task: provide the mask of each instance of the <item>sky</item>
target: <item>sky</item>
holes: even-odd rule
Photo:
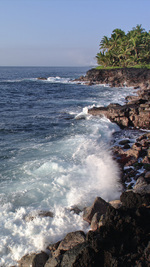
[[[150,0],[0,0],[0,66],[89,66],[96,65],[96,61],[95,57],[99,50],[99,45],[102,38],[105,35],[109,37],[114,29],[119,28],[125,31],[126,33],[138,24],[142,24],[142,26],[146,31],[150,31]]]

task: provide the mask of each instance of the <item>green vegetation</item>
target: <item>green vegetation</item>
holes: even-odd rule
[[[140,64],[142,65],[139,64],[138,65],[128,66],[125,67],[132,68],[143,68],[150,69],[150,64],[145,64],[147,65],[143,64],[144,65]],[[111,66],[105,67],[101,65],[102,66],[97,66],[96,69],[114,69],[123,68],[123,66]]]
[[[99,68],[132,67],[141,68],[145,67],[146,68],[150,68],[150,32],[146,32],[141,26],[142,25],[138,25],[135,27],[130,31],[126,34],[125,33],[125,32],[120,29],[115,29],[112,33],[110,39],[106,36],[103,37],[100,43],[100,51],[101,52],[97,53],[96,59],[97,57],[97,63],[102,66],[97,67]]]

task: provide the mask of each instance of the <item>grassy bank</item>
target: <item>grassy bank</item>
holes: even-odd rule
[[[97,66],[96,69],[123,69],[123,67],[115,66],[103,67],[105,66]],[[146,64],[148,65],[137,65],[129,67],[125,67],[129,69],[132,68],[139,68],[140,69],[141,68],[150,69],[150,64]]]

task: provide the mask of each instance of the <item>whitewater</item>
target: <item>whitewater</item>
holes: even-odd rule
[[[17,265],[17,261],[24,255],[31,252],[45,251],[47,246],[62,239],[68,232],[79,230],[88,231],[90,226],[82,218],[82,213],[76,214],[70,209],[76,206],[81,209],[91,204],[98,195],[107,201],[119,198],[122,189],[118,164],[113,160],[110,148],[114,133],[120,131],[119,127],[105,118],[94,117],[88,114],[88,108],[94,106],[105,106],[112,102],[123,104],[126,96],[134,93],[132,88],[111,88],[107,86],[79,84],[73,80],[85,74],[89,68],[61,67],[0,67],[0,184],[0,266],[7,266]],[[39,216],[45,212],[51,212],[53,217]],[[46,80],[39,80],[38,77],[46,77]]]

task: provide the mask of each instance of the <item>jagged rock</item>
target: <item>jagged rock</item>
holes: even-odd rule
[[[63,254],[68,250],[69,250],[79,244],[85,242],[85,235],[83,231],[75,231],[77,232],[72,232],[67,234],[63,240],[62,240],[58,246],[57,250],[53,253],[54,257],[58,257],[59,255]]]
[[[119,143],[119,145],[125,145],[131,142],[130,141],[129,139],[123,139],[125,140],[121,140]]]
[[[147,173],[146,171],[145,177],[146,181],[148,181],[149,183],[150,177],[150,171],[148,171]]]
[[[53,244],[48,245],[47,249],[50,251],[51,255],[52,258],[55,254],[56,249],[57,250],[59,245],[61,241],[59,241]]]
[[[60,267],[75,267],[88,266],[88,267],[92,266],[94,267],[96,262],[95,252],[93,248],[88,244],[86,243],[82,243],[84,244],[80,244],[72,249],[66,252],[63,256]],[[100,261],[99,264],[101,264]]]
[[[133,191],[134,193],[138,193],[142,195],[149,194],[150,194],[150,184],[148,184],[144,178],[140,176],[137,181],[134,187],[133,186]]]
[[[55,257],[50,257],[46,263],[44,267],[58,267],[62,265],[60,265],[61,261],[61,257],[53,258]]]
[[[32,212],[25,216],[25,221],[28,222],[33,220],[38,217],[49,217],[53,218],[54,214],[50,211],[38,211],[40,212],[35,211],[33,212]]]
[[[112,200],[114,201],[110,201],[109,204],[116,209],[120,208],[122,205],[121,201],[119,200]]]
[[[133,157],[137,160],[139,156],[139,154],[140,154],[138,149],[135,149],[133,146],[132,148],[126,151],[125,154],[127,157]]]
[[[144,90],[144,95],[142,95],[142,100],[140,97],[132,103],[128,103],[122,106],[118,104],[111,104],[106,107],[94,107],[88,110],[89,114],[101,116],[105,116],[113,122],[117,123],[121,128],[132,126],[137,128],[138,127],[143,128],[150,129],[150,89],[145,91]],[[148,100],[144,99],[146,94]]]
[[[77,206],[73,207],[69,210],[72,211],[76,214],[80,214],[78,213],[82,212],[81,209],[80,209],[79,209]]]
[[[45,252],[43,252],[36,254],[37,253],[30,254],[23,256],[19,262],[18,261],[19,267],[44,267],[46,262],[47,261],[49,257]]]
[[[106,201],[99,197],[97,197],[94,202],[91,206],[84,209],[83,218],[86,221],[90,223],[91,223],[92,217],[93,219],[94,214],[98,212],[101,215],[106,213],[107,208],[109,205],[110,204],[106,202]]]
[[[47,78],[43,77],[39,77],[36,79],[41,80],[47,80]]]
[[[78,79],[80,81],[91,82],[97,84],[109,84],[113,87],[124,87],[125,85],[128,86],[133,86],[137,88],[139,87],[143,89],[145,89],[149,87],[150,83],[150,70],[146,69],[124,68],[119,68],[117,69],[92,69],[87,72],[85,76]]]
[[[134,209],[129,209],[126,207],[122,207],[117,210],[110,206],[107,210],[103,226],[99,228],[96,232],[89,231],[87,235],[87,241],[92,247],[96,253],[95,256],[95,262],[93,267],[97,266],[102,266],[106,267],[111,266],[111,267],[132,266],[136,266],[136,263],[140,261],[142,265],[137,265],[140,266],[148,266],[149,260],[149,235],[150,227],[149,229],[150,211],[147,207],[139,207],[137,210],[134,206]]]
[[[91,228],[93,231],[97,230],[99,226],[99,222],[101,217],[101,214],[98,212],[96,212],[92,218],[91,223]]]
[[[120,197],[120,199],[122,203],[122,205],[127,207],[128,208],[137,208],[143,205],[149,205],[150,203],[150,194],[148,194],[142,195],[138,193],[134,193],[131,189],[131,191],[127,191],[122,193]]]

